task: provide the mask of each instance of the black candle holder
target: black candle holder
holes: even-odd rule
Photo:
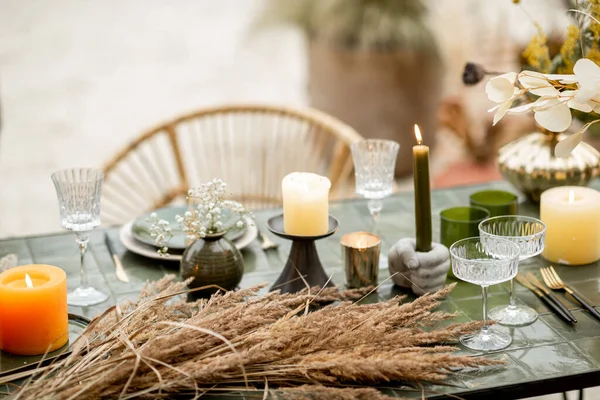
[[[270,289],[271,291],[280,289],[282,293],[296,293],[306,288],[306,282],[311,287],[315,286],[326,287],[334,286],[329,277],[325,272],[319,259],[315,243],[315,241],[333,235],[338,229],[339,223],[336,218],[329,216],[329,223],[328,230],[325,234],[314,236],[302,236],[287,234],[284,231],[283,214],[270,218],[267,223],[268,229],[274,234],[285,239],[292,240],[292,246],[284,269],[277,280]]]

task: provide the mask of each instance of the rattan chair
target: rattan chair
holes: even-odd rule
[[[349,145],[363,138],[349,126],[330,116],[314,109],[259,105],[234,105],[206,109],[176,118],[143,134],[115,156],[104,168],[105,175],[102,203],[102,222],[109,225],[123,223],[146,211],[178,202],[184,203],[188,189],[216,177],[221,178],[227,183],[233,199],[240,201],[248,208],[256,209],[281,205],[281,180],[288,173],[295,171],[315,172],[329,177],[332,183],[331,198],[338,198],[351,191],[348,187],[353,169]]]

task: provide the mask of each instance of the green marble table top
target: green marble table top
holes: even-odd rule
[[[487,355],[507,361],[506,367],[483,371],[463,371],[448,382],[450,386],[425,386],[426,398],[446,398],[445,394],[453,394],[465,399],[503,399],[518,398],[600,385],[600,322],[594,319],[576,303],[561,293],[555,293],[572,311],[579,323],[569,326],[553,314],[533,293],[517,285],[517,300],[538,310],[540,318],[531,325],[519,328],[497,327],[511,334],[514,340],[509,348]],[[94,307],[70,307],[69,311],[92,318],[118,301],[137,298],[138,293],[147,280],[156,280],[170,273],[178,274],[178,263],[147,259],[127,251],[119,241],[118,228],[109,228],[108,232],[115,243],[131,283],[123,283],[116,279],[114,266],[103,239],[104,229],[93,231],[86,261],[90,282],[109,293],[109,300]],[[53,235],[4,239],[0,241],[0,256],[10,253],[17,253],[20,264],[37,263],[57,265],[67,272],[69,289],[75,288],[79,282],[79,256],[73,233],[58,233]],[[330,204],[330,213],[340,221],[340,229],[335,235],[317,242],[320,258],[328,274],[333,274],[333,282],[342,286],[344,281],[339,240],[343,234],[361,230],[372,230],[373,225],[364,199],[353,199]],[[245,273],[240,286],[244,287],[263,282],[274,283],[284,264],[292,243],[269,234],[265,223],[268,218],[280,212],[280,209],[256,212],[256,222],[260,230],[280,245],[277,251],[263,252],[257,240],[243,250]],[[408,192],[395,195],[384,200],[384,206],[376,228],[383,239],[382,251],[386,252],[399,238],[414,237],[413,192]],[[565,282],[595,305],[600,305],[600,262],[591,265],[575,267],[554,266]],[[479,190],[490,188],[515,191],[506,182],[497,182],[489,184],[432,191],[433,237],[436,242],[439,238],[439,211],[457,205],[468,205],[469,194]],[[459,311],[457,321],[481,320],[481,287],[459,281],[456,288],[443,303],[442,308],[448,311]],[[508,303],[508,283],[490,287],[489,307]],[[383,300],[405,292],[387,280],[371,298],[372,301]],[[402,387],[382,388],[387,394],[401,397],[422,398],[421,390]],[[521,271],[535,271],[549,263],[539,256],[520,266]],[[519,213],[534,216],[538,215],[538,207],[522,202]],[[384,265],[380,272],[380,281],[384,281],[389,275]],[[463,348],[462,353],[474,354]]]

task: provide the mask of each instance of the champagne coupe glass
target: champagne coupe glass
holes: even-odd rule
[[[474,334],[468,334],[460,336],[460,343],[470,349],[478,351],[487,351],[498,350],[508,347],[512,341],[511,335],[491,329],[486,323],[488,319],[487,310],[487,295],[489,285],[496,284],[507,281],[515,277],[518,271],[519,253],[519,247],[512,241],[500,238],[477,237],[463,239],[456,242],[449,248],[452,261],[452,269],[455,276],[464,281],[482,286],[483,317],[481,332]]]
[[[368,199],[368,206],[370,213],[375,221],[382,208],[382,199],[392,194],[394,182],[394,175],[397,156],[400,145],[395,141],[379,139],[367,139],[355,143],[351,145],[351,149],[355,171],[356,193],[361,195]]]
[[[100,303],[109,298],[107,294],[89,285],[84,263],[85,254],[89,240],[89,232],[100,224],[100,206],[101,188],[103,177],[102,171],[90,168],[74,168],[61,170],[53,173],[51,177],[57,193],[62,228],[76,232],[76,241],[79,246],[81,262],[80,271],[81,281],[79,287],[68,293],[67,299],[68,305],[79,306],[87,306]]]
[[[543,251],[546,228],[545,224],[541,221],[535,218],[517,215],[492,217],[483,221],[479,224],[480,237],[485,238],[503,238],[511,241],[520,247],[520,261],[527,259],[539,254]],[[491,319],[497,320],[500,324],[510,326],[520,326],[527,325],[534,322],[537,318],[538,314],[533,308],[523,305],[516,304],[516,297],[514,287],[514,280],[511,280],[510,287],[510,301],[508,306],[502,306],[491,309],[489,315]]]

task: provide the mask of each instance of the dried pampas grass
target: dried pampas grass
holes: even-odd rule
[[[478,329],[480,322],[450,324],[434,329],[441,322],[451,319],[454,315],[434,310],[454,286],[423,296],[410,303],[400,304],[400,298],[374,304],[360,304],[350,301],[362,298],[368,290],[354,290],[337,292],[335,288],[314,289],[295,294],[270,293],[259,296],[261,286],[215,295],[210,299],[189,303],[179,295],[185,292],[185,283],[176,281],[170,276],[146,286],[136,303],[131,302],[110,309],[92,322],[81,338],[74,343],[72,354],[67,358],[41,369],[15,394],[15,398],[60,399],[168,398],[180,395],[200,397],[207,393],[263,391],[265,397],[292,399],[318,398],[323,399],[383,399],[388,397],[370,387],[394,382],[437,382],[443,380],[457,368],[498,364],[485,358],[454,355],[452,344],[460,335]],[[317,303],[323,306],[309,312]]]

